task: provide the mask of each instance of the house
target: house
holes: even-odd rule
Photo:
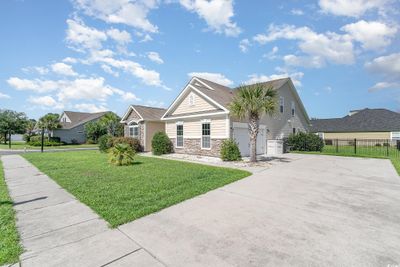
[[[99,120],[99,119],[109,112],[88,113],[68,111],[64,111],[60,116],[60,120],[61,128],[52,131],[52,137],[59,137],[61,142],[70,143],[74,143],[81,144],[86,142],[85,125],[90,122]]]
[[[385,109],[370,109],[366,108],[361,110],[353,110],[346,116],[341,118],[321,119],[315,119],[311,120],[311,131],[318,134],[322,139],[370,139],[400,140],[400,113]]]
[[[237,141],[242,156],[248,156],[250,152],[250,144],[247,121],[241,121],[231,116],[228,107],[237,90],[222,85],[199,77],[193,77],[165,112],[161,119],[165,124],[165,131],[172,141],[175,153],[181,153],[211,156],[219,156],[221,143],[226,139],[233,138]],[[273,116],[263,115],[260,121],[260,130],[257,139],[257,154],[267,154],[267,140],[281,139],[299,131],[308,131],[310,121],[302,102],[290,78],[283,78],[262,83],[267,87],[272,86],[278,93],[278,110]]]
[[[161,119],[162,115],[166,112],[166,109],[137,105],[131,105],[127,110],[121,120],[124,125],[124,136],[129,137],[137,138],[139,139],[144,151],[151,151],[151,141],[155,133],[160,131],[165,132],[165,123]]]

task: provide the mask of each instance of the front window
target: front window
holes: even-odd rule
[[[284,113],[284,98],[282,97],[280,97],[280,102],[279,100],[280,108],[280,113]]]
[[[183,147],[184,142],[183,141],[183,124],[177,124],[177,134],[176,147]]]
[[[209,122],[205,122],[203,123],[202,124],[202,148],[211,148],[210,135],[210,124]]]
[[[293,128],[293,134],[296,134],[296,128]]]
[[[139,126],[135,123],[129,126],[129,136],[134,138],[138,138],[139,136]]]

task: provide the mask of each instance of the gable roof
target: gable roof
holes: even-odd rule
[[[342,118],[322,119],[317,119],[311,120],[312,125],[310,130],[313,132],[367,132],[390,131],[400,131],[400,113],[394,112],[390,110],[386,109],[370,109],[366,108],[357,112],[353,115],[348,115]]]
[[[72,121],[70,122],[60,122],[60,123],[62,127],[61,129],[71,129],[101,117],[108,113],[109,111],[104,112],[92,113],[77,112],[69,111],[64,111],[63,113],[67,115],[67,117]]]
[[[179,117],[168,114],[178,102],[188,88],[193,88],[218,104],[222,107],[221,111],[228,113],[228,108],[238,90],[238,87],[232,88],[198,77],[194,76],[189,82],[184,89],[180,94],[173,102],[170,106],[165,113],[162,118],[168,118]],[[273,89],[277,90],[283,86],[284,84],[289,83],[290,87],[298,101],[303,112],[307,120],[309,121],[309,118],[301,100],[290,78],[282,78],[260,83],[257,83],[267,87],[271,86]],[[206,112],[200,112],[199,115],[203,113],[208,113]]]
[[[122,116],[121,122],[125,122],[130,113],[131,110],[133,110],[143,119],[141,120],[150,121],[160,121],[162,116],[166,111],[166,109],[162,108],[153,107],[140,105],[130,105],[127,111],[123,117]]]

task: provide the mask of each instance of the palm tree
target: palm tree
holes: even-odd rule
[[[118,143],[120,144],[117,144],[110,150],[109,155],[109,161],[113,164],[119,166],[129,165],[133,164],[134,160],[135,152],[132,148],[132,147],[127,144],[123,143]]]
[[[259,83],[260,84],[249,85],[247,86],[243,85],[238,88],[233,100],[230,104],[229,108],[231,115],[241,120],[248,120],[248,129],[250,138],[251,162],[256,162],[256,143],[259,130],[259,121],[264,113],[271,115],[276,111],[277,101],[277,92],[271,87],[267,87],[263,84]]]
[[[61,126],[59,119],[59,115],[54,113],[48,113],[39,119],[38,123],[38,127],[43,128],[47,131],[50,138],[50,133],[54,130],[60,128]]]

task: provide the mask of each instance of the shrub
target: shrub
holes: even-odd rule
[[[227,139],[222,142],[220,154],[222,160],[225,161],[236,161],[241,160],[241,156],[239,148],[237,143],[232,139]]]
[[[100,137],[99,137],[98,141],[99,149],[101,152],[107,152],[112,146],[112,141],[113,137],[110,135],[104,135]]]
[[[384,145],[382,146],[386,147],[390,147],[390,144],[386,142],[382,144]]]
[[[377,147],[381,147],[382,146],[381,143],[376,143],[375,146]]]
[[[291,134],[288,138],[288,144],[291,148],[291,150],[304,151],[319,151],[321,152],[324,146],[324,142],[323,141],[318,135],[311,133],[306,133],[300,132],[295,134]]]
[[[35,135],[37,136],[33,136],[30,138],[30,142],[41,142],[41,135]],[[49,141],[49,138],[46,136],[44,136],[44,141]]]
[[[59,146],[63,145],[63,143],[51,141],[44,141],[44,146]],[[41,141],[30,141],[28,144],[31,146],[40,147],[41,145]]]
[[[71,139],[70,142],[70,144],[76,145],[79,144],[78,140],[76,139]]]
[[[124,166],[133,164],[134,160],[135,152],[129,144],[123,143],[118,143],[112,148],[111,149],[109,153],[109,159],[112,164],[119,166]]]
[[[49,137],[49,141],[51,141],[61,143],[61,141],[60,137]]]
[[[173,146],[171,141],[167,135],[166,133],[160,131],[155,133],[152,139],[152,151],[154,155],[159,155],[171,153],[172,151]]]
[[[140,140],[136,138],[128,137],[113,137],[112,142],[112,146],[114,147],[118,144],[126,144],[130,146],[134,151],[135,153],[144,151],[140,143]]]
[[[89,144],[97,144],[95,143],[97,142],[92,139],[87,139],[86,143]]]

